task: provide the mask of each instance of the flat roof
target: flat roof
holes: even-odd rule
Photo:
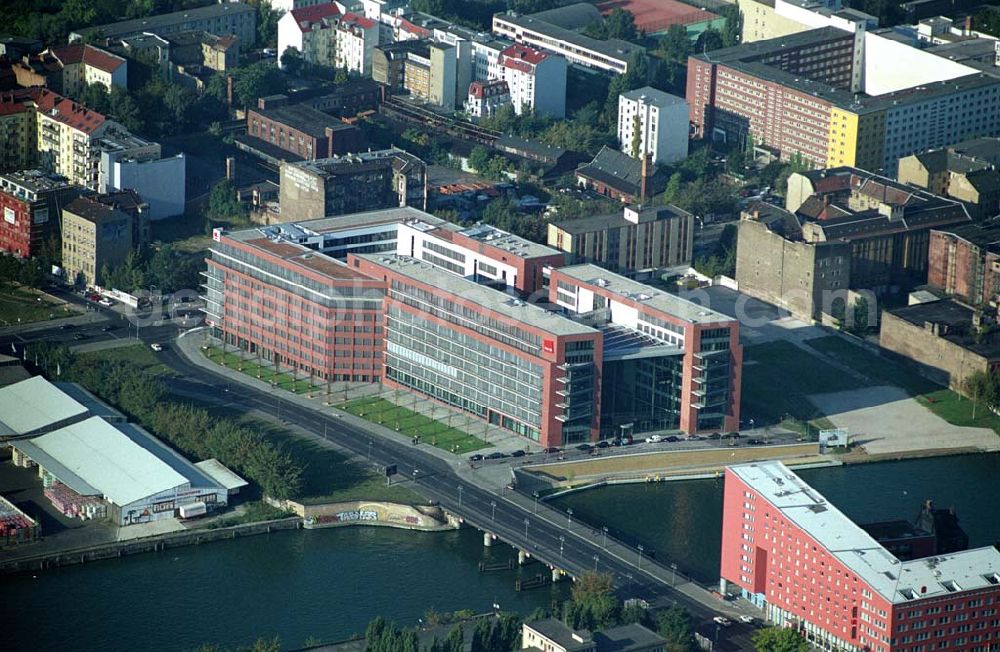
[[[631,100],[641,100],[659,107],[682,104],[687,104],[686,99],[648,86],[621,93],[621,97]]]
[[[71,34],[83,37],[98,32],[108,39],[124,34],[129,34],[148,31],[153,32],[160,28],[173,26],[196,20],[208,20],[229,14],[256,13],[256,6],[237,2],[223,2],[181,11],[116,22],[107,24],[74,30]]]
[[[548,618],[524,624],[529,628],[535,631],[569,651],[588,648],[593,646],[593,640],[591,634],[588,630],[574,630],[560,620],[553,618]]]
[[[637,623],[633,623],[607,629],[594,633],[593,637],[599,652],[629,652],[630,650],[645,649],[658,646],[664,646],[667,641],[657,633]]]
[[[535,242],[487,224],[480,224],[464,228],[445,221],[439,228],[454,232],[488,246],[494,247],[511,253],[521,258],[530,258],[554,256],[563,256],[564,252]]]
[[[460,297],[466,305],[472,304],[557,336],[598,333],[596,329],[550,311],[512,295],[486,286],[414,258],[391,253],[361,254],[356,256],[418,282],[438,288],[441,292]]]
[[[0,388],[0,435],[7,436],[29,434],[73,418],[81,418],[87,414],[87,408],[72,398],[40,375]]]
[[[213,457],[209,459],[193,464],[220,485],[229,491],[247,486],[249,483]]]
[[[902,604],[917,599],[939,598],[957,592],[994,586],[1000,573],[1000,552],[993,546],[902,562],[891,554],[873,538],[779,461],[765,461],[727,467],[731,472],[778,509],[783,515],[808,534],[874,590],[891,603]]]
[[[48,469],[61,481],[60,472],[65,470],[115,504],[124,506],[187,483],[188,479],[145,447],[140,445],[124,432],[121,426],[111,424],[99,417],[93,417],[23,442],[19,442],[14,445],[45,468],[48,460],[54,460],[60,468]],[[74,478],[67,478],[67,484],[76,491]]]
[[[569,219],[552,222],[559,229],[571,234],[578,234],[613,228],[621,228],[635,225],[635,223],[625,218],[624,211],[618,213],[597,215]],[[645,206],[634,204],[629,207],[643,214],[656,213],[656,220],[663,220],[678,217],[683,217],[687,212],[671,204],[659,206]]]
[[[727,315],[678,296],[614,273],[593,264],[580,264],[555,269],[553,273],[559,273],[589,285],[602,288],[625,299],[630,299],[649,307],[694,324],[718,322],[732,322],[737,321]]]
[[[632,52],[646,52],[644,47],[618,39],[598,40],[571,30],[528,16],[518,16],[510,14],[497,14],[500,19],[559,41],[569,43],[581,49],[600,54],[610,58],[627,64]]]

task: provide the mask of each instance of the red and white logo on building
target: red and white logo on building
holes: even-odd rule
[[[554,353],[554,340],[549,339],[545,339],[543,342],[543,352],[548,353]]]

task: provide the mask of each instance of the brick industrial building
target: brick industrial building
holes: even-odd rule
[[[726,469],[723,508],[721,570],[722,592],[731,584],[739,588],[741,595],[763,609],[769,622],[797,629],[820,649],[880,652],[912,652],[916,650],[995,650],[1000,622],[997,609],[1000,604],[1000,552],[994,546],[901,561],[780,462],[761,462],[730,467]]]
[[[317,160],[362,151],[366,143],[360,128],[355,125],[349,125],[319,110],[306,105],[282,105],[271,108],[256,108],[247,111],[247,134],[282,150],[295,155],[301,160]]]
[[[738,323],[725,316],[589,264],[562,268],[564,253],[484,225],[461,228],[411,208],[398,208],[229,233],[217,230],[205,282],[208,323],[224,341],[279,364],[328,381],[379,382],[402,387],[470,413],[548,447],[651,429],[712,430],[738,427],[741,360]]]
[[[744,144],[748,139],[786,160],[799,157],[814,167],[853,166],[894,175],[899,157],[975,137],[1000,135],[1000,77],[988,75],[977,69],[865,31],[863,19],[857,19],[854,32],[829,26],[689,57],[686,95],[696,135]],[[890,59],[892,66],[876,65]],[[907,75],[894,74],[905,68]]]

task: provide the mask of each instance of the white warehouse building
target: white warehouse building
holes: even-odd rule
[[[618,134],[621,150],[630,156],[641,159],[647,154],[652,154],[653,162],[659,164],[668,164],[687,158],[689,139],[689,113],[687,100],[650,87],[643,87],[619,95]]]

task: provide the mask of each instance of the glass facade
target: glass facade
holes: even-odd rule
[[[665,356],[614,361],[606,361],[603,366],[603,380],[600,429],[602,438],[618,436],[621,425],[632,424],[631,431],[635,433],[679,428],[682,403],[683,355]]]

